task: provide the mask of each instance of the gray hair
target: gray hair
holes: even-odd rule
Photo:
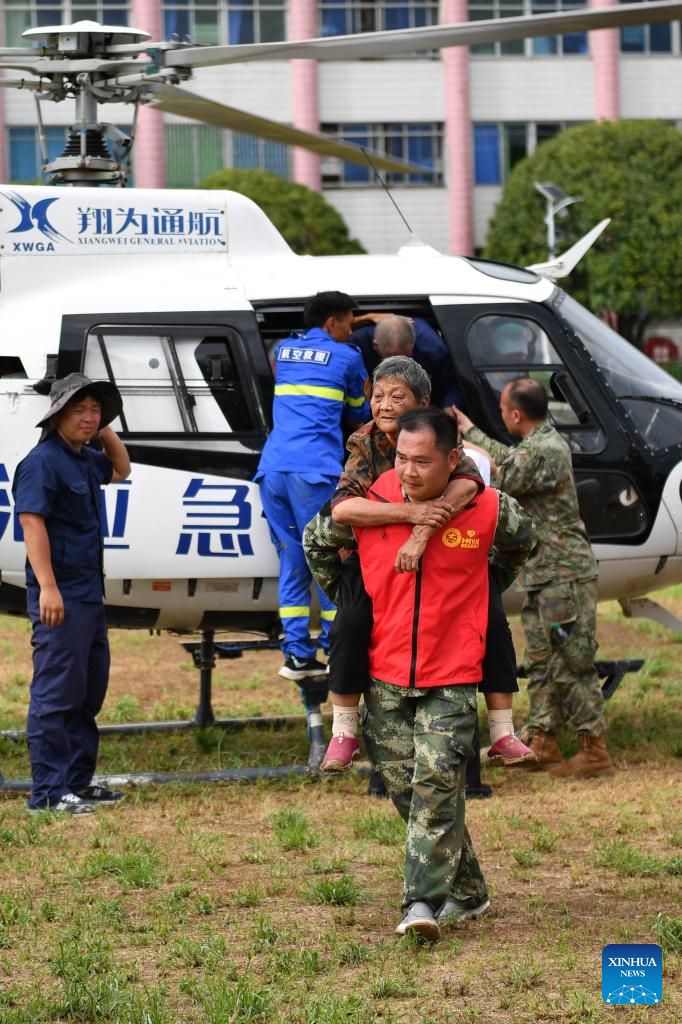
[[[373,378],[373,386],[379,381],[388,378],[396,378],[403,381],[412,392],[419,403],[431,395],[431,382],[427,373],[414,359],[404,356],[392,356],[381,361],[374,371]]]
[[[388,347],[393,348],[397,347],[403,350],[400,354],[408,356],[412,353],[416,337],[414,325],[409,319],[398,315],[393,315],[379,322],[374,333],[374,345],[380,355],[388,355],[382,350]]]

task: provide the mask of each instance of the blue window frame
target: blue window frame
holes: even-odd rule
[[[215,44],[224,43],[235,44],[279,41],[285,39],[285,0],[164,0],[164,31],[167,38],[189,39],[199,44]]]
[[[433,0],[366,0],[320,0],[319,5],[320,34],[324,36],[335,36],[369,31],[392,30],[438,24],[438,3]]]
[[[443,123],[409,123],[362,124],[328,124],[321,126],[324,133],[369,149],[386,153],[406,161],[424,166],[425,173],[412,175],[396,173],[381,174],[389,184],[409,187],[422,186],[438,187],[443,184],[442,158],[443,146]],[[328,187],[380,186],[371,167],[330,158],[323,163],[323,184]]]
[[[558,36],[551,36],[522,40],[484,44],[470,47],[473,55],[503,56],[518,55],[523,56],[584,55],[588,53],[587,33],[583,32],[576,32]],[[540,14],[580,8],[586,6],[587,0],[469,0],[469,17],[471,21],[520,16],[526,14]]]
[[[283,178],[288,178],[289,174],[288,147],[280,143],[268,140],[257,138],[253,136],[234,132],[233,137],[233,167],[245,169],[261,169],[275,174]]]
[[[474,177],[476,185],[501,185],[500,136],[500,126],[496,124],[474,124]]]
[[[10,127],[8,131],[9,141],[9,161],[10,181],[16,183],[27,183],[34,182],[42,178],[41,160],[37,129],[24,127]],[[45,130],[48,161],[54,160],[63,152],[65,144],[65,129],[61,127],[50,127]]]

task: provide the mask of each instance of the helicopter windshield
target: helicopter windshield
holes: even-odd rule
[[[682,403],[682,385],[607,325],[570,297],[564,293],[560,305],[560,311],[599,366],[617,397],[666,398]]]
[[[682,441],[682,384],[627,342],[617,333],[574,300],[562,293],[560,304],[560,312],[591,354],[626,413],[630,422],[650,450],[659,451],[678,446]]]

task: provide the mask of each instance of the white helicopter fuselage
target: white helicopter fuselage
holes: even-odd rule
[[[107,603],[120,612],[121,624],[196,630],[233,613],[245,628],[276,614],[278,562],[252,476],[269,418],[267,341],[285,321],[298,328],[303,299],[319,290],[336,289],[350,293],[368,309],[374,301],[399,311],[429,305],[438,317],[472,305],[479,310],[542,307],[557,289],[551,281],[520,271],[514,281],[484,273],[468,260],[442,256],[423,246],[406,246],[398,256],[296,257],[259,208],[240,195],[225,192],[80,189],[0,186],[0,605],[4,588],[24,588],[25,551],[11,496],[11,482],[18,463],[39,438],[36,425],[50,402],[32,386],[48,376],[79,370],[96,379],[111,376],[122,390],[127,425],[115,424],[134,454],[130,480],[103,489]],[[638,597],[682,579],[682,461],[669,471],[652,522],[642,541],[595,542],[601,599]],[[521,596],[513,587],[506,595],[508,611],[518,610]],[[228,422],[233,407],[244,421],[239,429]],[[199,370],[197,353],[203,344],[207,353]],[[219,454],[223,469],[213,470]],[[230,473],[230,458],[240,470]]]

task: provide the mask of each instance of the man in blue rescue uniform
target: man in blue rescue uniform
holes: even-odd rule
[[[315,659],[315,647],[309,633],[311,575],[302,548],[302,530],[334,493],[343,465],[342,417],[351,426],[365,423],[371,416],[364,389],[367,376],[360,353],[349,344],[355,302],[350,296],[338,291],[316,293],[306,303],[303,314],[305,332],[277,344],[274,351],[275,374],[274,427],[265,445],[255,479],[260,483],[261,499],[272,537],[280,558],[279,610],[284,636],[282,647],[285,659],[279,675],[295,681],[325,673],[327,667]],[[319,645],[328,652],[328,633],[336,608],[318,587],[321,610],[322,628]]]
[[[41,440],[18,465],[13,484],[16,511],[21,521],[27,552],[26,575],[28,612],[31,619],[34,672],[31,687],[27,731],[32,777],[29,810],[62,811],[78,815],[94,812],[96,803],[115,803],[123,796],[93,782],[99,739],[95,718],[103,704],[108,682],[110,658],[104,609],[103,545],[100,486],[125,479],[131,471],[127,450],[108,424],[120,414],[123,400],[113,384],[74,373],[53,383],[50,393],[51,407],[38,426],[42,428]],[[88,445],[97,436],[103,452]]]

